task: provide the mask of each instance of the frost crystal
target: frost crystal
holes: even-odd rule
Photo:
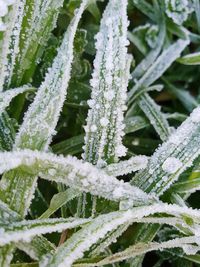
[[[0,17],[1,17],[5,16],[8,12],[8,7],[6,1],[2,0],[0,0]]]
[[[168,17],[172,18],[172,20],[176,23],[180,25],[185,21],[187,20],[188,16],[191,12],[192,10],[190,6],[190,4],[188,0],[165,0],[166,14],[167,12]]]
[[[131,58],[127,54],[127,47],[128,43],[127,38],[127,31],[128,23],[126,11],[127,7],[127,1],[123,1],[113,0],[108,3],[101,22],[100,31],[96,36],[96,46],[97,52],[94,64],[94,70],[91,82],[92,90],[92,99],[88,101],[90,108],[87,120],[86,132],[83,159],[98,165],[101,160],[108,162],[114,162],[118,160],[118,158],[126,154],[126,149],[122,144],[122,138],[124,134],[123,113],[125,109],[126,93],[128,82]]]
[[[151,26],[150,26],[146,33],[145,38],[145,39],[148,44],[150,48],[155,48],[157,44],[159,29],[157,25],[153,25]]]
[[[170,158],[166,158],[168,159],[163,163],[162,168],[165,172],[172,174],[176,172],[179,168],[181,168],[183,164],[182,164],[180,160],[174,157],[168,157]]]

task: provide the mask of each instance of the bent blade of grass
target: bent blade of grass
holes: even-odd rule
[[[180,57],[181,52],[186,48],[189,43],[189,39],[183,40],[180,39],[166,49],[163,52],[157,59],[154,63],[147,71],[142,77],[129,92],[128,97],[128,101],[129,105],[132,104],[132,99],[134,95],[140,88],[144,87],[148,87],[153,83],[159,78],[161,77],[163,73],[167,70],[176,59]]]
[[[13,98],[20,94],[30,91],[34,91],[34,88],[30,88],[32,87],[29,85],[25,85],[25,86],[17,88],[15,88],[5,92],[1,92],[0,95],[0,115],[1,117],[1,113],[4,111],[6,107],[8,107]]]
[[[199,246],[192,246],[196,241],[197,240],[195,236],[187,236],[189,237],[176,238],[172,240],[167,241],[160,243],[154,242],[146,243],[142,243],[142,242],[132,246],[125,250],[108,257],[98,262],[89,264],[78,264],[75,266],[86,267],[92,267],[101,266],[118,262],[138,256],[143,254],[149,252],[156,250],[160,250],[172,248],[181,248],[189,252],[193,249],[193,253],[197,252],[200,248]]]
[[[59,182],[83,192],[87,192],[97,196],[103,197],[110,200],[117,201],[128,200],[132,201],[132,205],[141,205],[141,204],[154,202],[155,198],[148,195],[141,190],[126,183],[123,180],[119,181],[114,177],[107,174],[102,170],[97,168],[91,164],[77,159],[74,157],[69,156],[65,158],[61,156],[56,156],[50,153],[26,150],[22,151],[12,152],[4,152],[0,153],[0,172],[2,173],[11,169],[19,167],[19,171],[29,174],[37,175],[44,179],[52,181]],[[9,159],[12,155],[12,160]]]
[[[124,175],[146,168],[148,162],[148,158],[145,156],[134,156],[136,157],[131,157],[130,159],[125,161],[121,161],[118,163],[111,164],[104,168],[105,172],[113,176],[120,176]]]
[[[176,60],[180,63],[186,65],[200,65],[200,52],[196,52],[196,53],[189,54],[182,57]]]
[[[127,55],[127,29],[128,25],[127,14],[127,1],[114,1],[109,1],[102,18],[99,32],[96,37],[96,46],[97,52],[94,64],[94,68],[93,77],[91,81],[92,91],[92,98],[88,102],[90,109],[88,113],[87,122],[85,129],[86,132],[83,159],[94,164],[111,163],[118,161],[118,158],[125,155],[126,150],[122,143],[122,138],[124,134],[123,115],[125,108],[126,92],[128,84],[130,65],[132,57]]]
[[[176,205],[171,205],[158,203],[153,205],[133,208],[127,211],[123,211],[113,212],[105,215],[101,215],[96,218],[90,223],[77,232],[60,247],[57,249],[56,253],[52,256],[47,257],[43,264],[41,264],[41,267],[50,267],[71,266],[74,261],[82,257],[84,252],[88,250],[92,245],[96,243],[100,240],[106,235],[110,232],[118,228],[119,226],[132,223],[150,215],[155,214],[160,212],[169,214],[180,217],[186,215],[186,214],[195,219],[197,223],[200,215],[199,211],[193,210],[189,208],[185,207],[180,207]],[[192,243],[198,242],[196,236],[193,236]],[[88,235],[92,236],[88,240]],[[168,217],[165,222],[168,223]],[[155,222],[159,223],[159,219]],[[174,222],[177,223],[176,219]],[[143,252],[141,250],[141,255]],[[184,223],[184,220],[181,221]],[[184,224],[187,225],[187,223]]]
[[[0,246],[3,246],[11,243],[12,242],[17,242],[21,241],[26,242],[30,242],[32,238],[38,235],[42,235],[47,233],[56,232],[60,232],[65,229],[70,229],[78,227],[86,223],[90,222],[90,219],[84,219],[74,218],[62,219],[64,218],[59,219],[55,218],[57,219],[41,219],[29,221],[26,220],[17,222],[1,225],[0,228],[1,233],[0,240]]]
[[[200,128],[200,109],[198,106],[191,114],[173,134],[169,138],[163,145],[159,147],[150,159],[147,168],[142,172],[140,172],[133,178],[132,183],[147,192],[154,192],[159,195],[161,195],[170,187],[173,182],[177,180],[180,174],[184,172],[187,168],[191,166],[193,162],[200,154],[200,150],[198,145],[197,145],[200,141],[200,136],[199,132]]]
[[[60,208],[68,202],[72,200],[81,194],[78,190],[75,190],[71,188],[70,188],[65,191],[61,192],[60,191],[57,195],[56,193],[51,200],[49,207],[40,217],[40,219],[43,219],[48,218]]]
[[[150,122],[158,134],[162,141],[166,141],[170,134],[170,127],[166,118],[164,115],[160,110],[160,108],[150,96],[146,93],[139,98],[138,103],[140,107],[150,121]]]

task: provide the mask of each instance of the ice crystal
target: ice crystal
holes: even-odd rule
[[[188,16],[192,10],[190,4],[188,0],[165,0],[165,2],[166,14],[176,23],[180,25],[185,21],[187,20]]]
[[[123,113],[126,108],[125,106],[127,86],[128,82],[130,63],[131,58],[127,54],[127,47],[128,43],[127,38],[127,31],[128,23],[126,11],[127,7],[127,1],[121,1],[113,0],[108,3],[102,19],[99,33],[96,36],[96,46],[97,52],[94,64],[94,70],[91,82],[92,90],[92,99],[88,101],[90,108],[88,115],[87,121],[84,151],[83,158],[88,161],[99,165],[99,161],[113,162],[118,160],[118,158],[126,154],[126,150],[122,143],[122,138],[124,134]]]
[[[155,48],[157,44],[159,29],[157,25],[151,25],[147,31],[145,37],[145,39],[148,44],[150,48]]]
[[[174,157],[169,157],[169,159],[168,157],[164,163],[163,162],[162,169],[166,172],[172,174],[179,170],[179,168],[181,168],[183,164],[182,164],[180,160]]]
[[[129,173],[143,169],[147,167],[148,162],[148,158],[145,156],[135,156],[126,161],[120,161],[119,163],[113,164],[108,165],[105,169],[105,170],[109,175],[118,176],[124,175]]]

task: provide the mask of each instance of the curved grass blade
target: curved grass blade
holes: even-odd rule
[[[176,60],[180,63],[186,65],[200,65],[200,52],[196,52],[196,53],[189,54],[182,57]]]
[[[101,239],[110,232],[113,231],[122,225],[132,223],[145,217],[158,212],[170,214],[174,216],[182,216],[187,215],[191,216],[198,222],[200,214],[199,212],[185,207],[180,207],[176,205],[172,205],[162,204],[159,203],[151,206],[137,207],[133,209],[126,211],[121,211],[110,213],[106,215],[101,215],[96,218],[82,229],[76,233],[65,243],[60,247],[56,251],[55,255],[47,257],[43,264],[41,264],[41,267],[56,267],[60,266],[65,265],[66,267],[71,266],[74,261],[82,257],[83,257],[83,252],[87,251],[91,246]],[[192,243],[196,243],[198,241],[196,237],[192,235]],[[155,221],[159,223],[159,218]],[[88,239],[89,234],[92,238]],[[191,240],[188,237],[187,241]],[[140,254],[144,253],[142,250]],[[169,221],[166,219],[166,223]]]
[[[136,157],[131,157],[130,159],[125,161],[121,161],[118,163],[108,165],[104,170],[110,175],[115,176],[120,176],[125,175],[129,173],[135,172],[142,169],[145,169],[148,163],[148,158],[145,156],[134,156]]]
[[[161,77],[163,73],[167,70],[176,59],[179,58],[181,53],[186,47],[189,43],[189,39],[183,40],[180,39],[166,49],[163,52],[157,59],[154,63],[147,71],[142,77],[129,92],[128,97],[129,106],[131,103],[132,105],[132,99],[134,95],[139,89],[144,87],[148,87],[153,83],[159,78]]]
[[[166,118],[162,112],[161,113],[160,108],[150,96],[146,93],[139,98],[138,103],[140,107],[150,121],[152,125],[155,129],[162,141],[166,141],[170,134],[170,127]]]
[[[48,218],[60,208],[68,202],[72,200],[81,194],[80,193],[80,192],[76,190],[70,188],[65,191],[61,192],[60,191],[57,195],[56,193],[51,200],[49,207],[40,217],[40,219],[44,219]]]
[[[154,154],[150,159],[147,168],[143,171],[138,173],[133,179],[133,184],[141,188],[147,192],[156,192],[156,194],[161,195],[170,187],[173,182],[177,180],[180,174],[184,172],[187,168],[191,166],[193,162],[200,154],[200,150],[198,145],[200,137],[199,133],[200,127],[200,109],[198,106],[191,114],[189,118],[185,120],[181,126],[176,130],[162,146],[158,148]]]
[[[34,91],[35,90],[32,86],[32,89],[31,86],[27,85],[24,86],[19,88],[15,88],[5,92],[1,92],[0,95],[0,117],[3,111],[4,111],[6,107],[8,107],[13,98],[20,94],[30,91]]]
[[[62,183],[73,188],[99,196],[110,200],[119,201],[130,199],[133,205],[141,205],[141,204],[154,202],[155,198],[148,195],[136,187],[132,187],[129,183],[124,183],[123,180],[119,181],[114,177],[107,174],[102,170],[95,167],[91,164],[77,159],[74,157],[69,156],[65,158],[61,156],[56,156],[52,154],[48,153],[27,150],[14,152],[4,152],[0,153],[0,174],[11,169],[19,167],[19,171],[28,174],[37,175],[44,179]]]
[[[89,222],[91,220],[89,219],[70,218],[66,219],[60,218],[62,219],[41,219],[29,221],[23,221],[6,224],[0,226],[1,235],[0,238],[0,246],[3,246],[11,243],[12,242],[17,242],[21,241],[26,242],[30,242],[32,238],[38,235],[42,235],[47,233],[56,232],[60,232],[65,229],[68,229],[75,228]]]

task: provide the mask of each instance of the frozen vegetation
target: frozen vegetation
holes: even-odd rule
[[[200,49],[200,0],[47,0],[0,0],[0,221],[0,267],[83,267],[108,266],[119,267],[200,266],[200,204],[199,200],[200,178]]]

